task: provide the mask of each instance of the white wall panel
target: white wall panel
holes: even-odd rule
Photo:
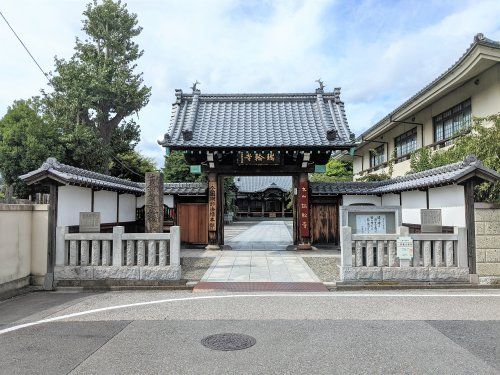
[[[91,212],[91,189],[82,187],[71,186],[67,186],[60,186],[58,189],[57,222],[57,226],[64,226],[79,225],[79,212]]]

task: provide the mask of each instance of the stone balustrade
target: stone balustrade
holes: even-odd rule
[[[57,227],[56,261],[55,280],[177,280],[181,278],[180,255],[180,228],[176,226],[171,227],[170,233],[124,233],[124,226],[115,226],[112,233],[68,233],[68,227]]]
[[[351,227],[343,226],[341,233],[341,250],[342,254],[341,269],[341,281],[416,281],[469,282],[469,273],[466,244],[466,229],[456,227],[454,233],[450,234],[439,233],[409,234],[407,227],[398,227],[398,234],[352,234]],[[399,236],[411,237],[413,241],[413,258],[409,260],[400,260],[397,256],[397,250],[396,241]]]

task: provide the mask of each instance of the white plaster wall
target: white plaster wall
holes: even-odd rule
[[[58,189],[57,225],[62,226],[79,225],[79,212],[91,212],[91,189],[82,187],[71,186],[67,186],[60,186]]]
[[[400,206],[400,198],[399,194],[384,194],[386,195],[382,195],[382,206]]]
[[[379,196],[373,195],[343,195],[343,204],[344,206],[348,206],[354,204],[372,204],[378,206],[382,205],[381,204],[381,199]]]
[[[416,224],[420,224],[420,209],[427,208],[427,200],[425,191],[407,191],[401,193],[402,207],[402,219],[403,223]]]
[[[429,208],[438,208],[442,209],[442,226],[458,226],[465,227],[465,204],[464,187],[459,185],[452,185],[429,189]]]
[[[117,220],[117,198],[118,194],[116,192],[104,191],[94,191],[94,212],[101,212],[101,224],[110,223],[115,223]]]
[[[48,222],[48,205],[34,205],[32,213],[31,248],[31,273],[32,275],[41,277],[45,275],[47,271]],[[36,282],[37,278],[32,281]]]
[[[123,194],[119,196],[119,221],[122,222],[135,221],[136,212],[136,196],[129,194]]]
[[[145,204],[145,196],[143,195],[138,197],[137,196],[136,203],[136,207],[139,208],[143,207]]]
[[[17,286],[3,288],[1,284],[24,278],[31,274],[38,276],[43,276],[46,272],[48,223],[48,205],[22,205],[12,204],[8,205],[0,204],[0,290],[6,290],[13,289]],[[35,283],[39,280],[35,279]],[[23,285],[27,285],[27,281]]]
[[[172,195],[164,195],[163,199],[163,203],[169,207],[170,208],[174,208],[174,196]]]

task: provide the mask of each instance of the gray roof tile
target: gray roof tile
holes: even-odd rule
[[[488,176],[493,180],[500,180],[500,174],[495,171],[483,166],[481,162],[473,156],[469,156],[462,162],[451,164],[417,173],[378,182],[334,182],[330,183],[318,182],[310,184],[312,195],[364,194],[384,194],[430,187],[451,184],[457,182],[463,177],[475,171],[479,171]]]
[[[292,177],[288,176],[237,176],[234,178],[234,182],[239,192],[246,193],[261,192],[266,190],[270,188],[277,188],[283,191],[287,192],[291,190],[292,186]]]
[[[305,147],[314,146],[335,148],[340,146],[347,147],[352,145],[351,134],[348,126],[343,103],[340,99],[340,89],[335,89],[334,93],[325,93],[319,89],[315,93],[273,94],[201,94],[198,89],[192,94],[185,94],[180,90],[176,90],[177,99],[173,106],[170,126],[161,144],[166,147],[205,147],[209,148],[222,147],[273,147],[290,146]],[[327,131],[336,131],[335,139],[327,139]]]
[[[60,163],[54,158],[50,158],[39,168],[19,177],[28,183],[33,183],[46,178],[53,179],[65,184],[89,187],[98,189],[107,190],[140,195],[144,194],[145,183],[135,182],[115,177],[94,172]],[[203,183],[164,183],[164,194],[197,195],[206,193],[207,185]]]

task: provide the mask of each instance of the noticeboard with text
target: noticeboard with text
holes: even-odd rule
[[[308,181],[300,181],[299,186],[298,198],[299,206],[298,215],[299,213],[299,232],[301,237],[310,237],[309,224],[309,213],[308,190]]]
[[[238,151],[237,157],[237,161],[239,165],[280,165],[280,154],[276,151]]]
[[[413,239],[410,237],[397,237],[396,244],[397,253],[397,257],[402,260],[411,260],[413,257]]]

